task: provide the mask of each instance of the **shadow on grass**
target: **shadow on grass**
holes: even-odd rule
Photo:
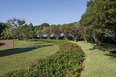
[[[102,46],[98,46],[93,43],[94,45],[94,47],[89,50],[93,50],[96,49],[101,50],[105,52],[106,51],[110,52],[104,55],[109,56],[113,58],[116,58],[116,44],[113,44],[103,43]]]
[[[116,50],[112,51],[109,51],[109,53],[104,55],[109,56],[113,58],[116,58]]]
[[[42,42],[40,43],[33,43],[36,44],[44,44]]]
[[[52,46],[54,45],[34,45],[33,47],[21,48],[9,49],[4,50],[0,50],[0,57],[12,55],[20,53],[22,53],[34,50],[35,49],[45,47]]]
[[[110,53],[108,54],[104,54],[107,56],[109,56],[113,58],[116,58],[116,54]]]
[[[93,45],[95,46],[89,50],[99,49],[97,50],[108,51],[112,51],[116,50],[116,44],[111,44],[106,43],[102,44],[102,46]]]
[[[0,46],[5,45],[5,43],[0,43]]]

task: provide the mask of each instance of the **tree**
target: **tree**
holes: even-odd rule
[[[49,27],[51,26],[47,23],[44,23],[39,26],[47,27]]]
[[[13,39],[13,50],[14,48],[14,40],[17,36],[17,39],[20,35],[21,37],[21,31],[22,33],[21,25],[22,27],[25,23],[25,21],[23,20],[18,19],[14,18],[13,19],[9,19],[7,22],[7,28],[10,29],[5,31],[9,31],[10,34]]]
[[[39,26],[34,26],[34,30],[35,32],[39,30]]]
[[[2,33],[2,38],[6,38],[5,39],[7,38],[7,41],[11,35],[10,36],[10,32],[9,28],[5,28]]]
[[[53,26],[57,26],[54,24],[52,24],[51,27]]]
[[[48,28],[44,28],[42,31],[43,34],[47,34],[48,39],[50,39],[50,33],[51,35],[50,28],[51,27],[46,27]]]
[[[0,23],[0,38],[2,33],[6,27],[6,23]]]
[[[25,20],[17,19],[16,18],[17,23],[16,24],[16,31],[17,41],[18,39],[21,35],[21,31],[22,31],[21,27],[25,25]]]
[[[81,24],[89,30],[95,41],[97,45],[101,45],[102,44],[100,38],[100,37],[110,31],[114,31],[112,29],[116,27],[115,24],[116,24],[115,19],[116,21],[116,7],[115,9],[116,5],[116,1],[112,0],[92,0],[88,1],[87,5],[87,9],[85,14],[83,14],[81,20]]]
[[[9,19],[7,22],[7,26],[9,29],[10,34],[13,39],[13,50],[14,48],[14,38],[15,40],[17,30],[16,29],[17,25],[16,22],[17,22],[16,18],[12,18],[14,19]]]
[[[67,40],[67,36],[70,32],[70,26],[67,24],[63,24],[62,27],[61,25],[59,29],[61,34],[62,32],[64,35],[65,40]]]
[[[36,32],[34,30],[31,34],[32,38],[36,37]]]
[[[33,24],[31,22],[29,25],[29,31],[34,31]]]
[[[25,25],[21,27],[21,35],[22,35],[24,39],[24,45],[26,41],[25,40],[28,38],[29,34],[29,29],[27,24],[25,24]]]
[[[42,34],[43,36],[42,30],[38,30],[36,34],[39,35],[40,39],[42,39]]]
[[[78,25],[80,25],[78,21],[75,25],[75,23],[68,24],[70,25],[70,33],[76,43],[76,40],[80,37],[81,33],[80,26]]]
[[[87,39],[89,36],[89,34],[87,28],[83,26],[80,26],[81,35],[82,35],[85,41],[86,44],[88,42]]]
[[[52,26],[50,32],[51,30],[51,34],[52,33],[55,35],[56,39],[57,40],[58,40],[60,31],[59,28],[61,25],[56,25],[58,26]]]
[[[112,40],[116,41],[116,27],[113,28],[108,32],[109,36],[113,37],[110,39],[114,39]]]
[[[50,27],[51,26],[47,23],[42,23],[44,24],[39,25],[39,30],[42,30],[46,27]]]
[[[80,28],[81,34],[83,37],[86,43],[88,42],[87,39],[88,38],[90,37],[90,33],[91,34],[89,29],[87,25],[86,27],[80,20],[80,26],[81,30]]]
[[[29,27],[29,34],[30,38],[34,38],[34,32],[35,34],[34,30],[33,25],[34,24],[30,23],[28,29]]]

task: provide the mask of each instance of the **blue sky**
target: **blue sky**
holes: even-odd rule
[[[68,23],[75,22],[80,20],[81,16],[85,11],[86,7],[86,4],[87,0],[0,0],[0,22],[6,22],[7,20],[16,17],[14,18],[18,18],[26,20],[26,23],[30,24],[28,23],[32,22],[33,24],[34,25],[39,25],[43,23],[56,24],[63,24]]]

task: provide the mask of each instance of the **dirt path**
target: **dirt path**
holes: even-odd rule
[[[0,50],[5,49],[7,49],[12,47],[12,43],[8,43],[4,42],[1,40],[0,41],[1,46],[0,44]]]

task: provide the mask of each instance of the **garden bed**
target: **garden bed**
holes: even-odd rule
[[[70,77],[79,77],[80,73],[82,70],[82,66],[84,58],[84,54],[82,50],[77,44],[71,43],[67,41],[49,40],[37,40],[35,41],[51,42],[56,44],[59,45],[59,51],[58,49],[57,53],[54,54],[45,58],[41,59],[36,59],[34,63],[32,63],[32,65],[28,68],[30,69],[24,69],[15,71],[11,71],[8,73],[2,76],[5,77],[3,76],[13,77],[11,76],[16,77],[65,77],[63,76]],[[36,40],[31,40],[34,41]]]

